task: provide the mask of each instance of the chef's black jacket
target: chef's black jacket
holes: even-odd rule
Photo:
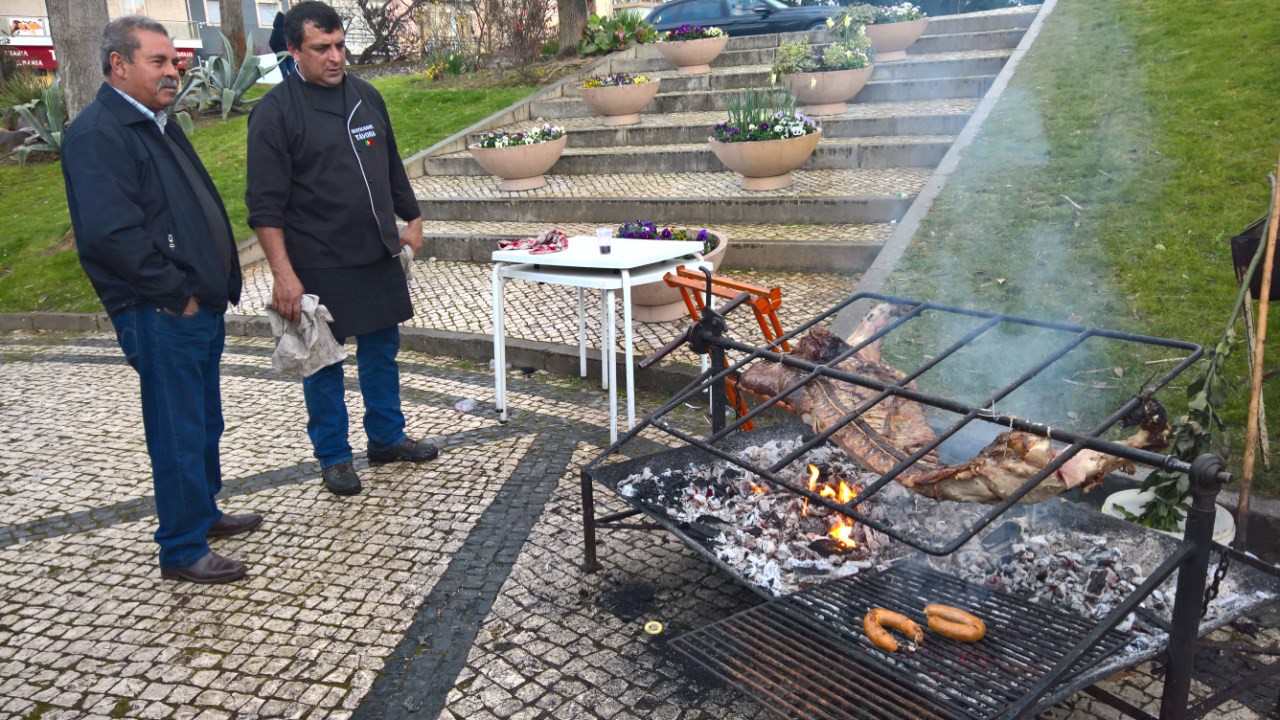
[[[378,92],[366,82],[349,75],[335,89],[309,83],[295,72],[265,95],[249,118],[246,203],[251,227],[283,227],[286,253],[306,292],[317,295],[334,316],[333,331],[338,339],[383,329],[413,317],[405,277],[397,259],[400,248],[396,217],[410,222],[421,214],[397,149],[385,103]]]

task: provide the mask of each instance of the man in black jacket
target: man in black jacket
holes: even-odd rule
[[[331,328],[336,338],[356,337],[359,383],[365,406],[364,422],[370,464],[398,461],[423,462],[438,456],[433,443],[408,439],[400,404],[398,367],[399,325],[414,314],[399,256],[404,245],[416,253],[422,246],[422,217],[399,155],[383,98],[369,83],[345,75],[345,39],[341,17],[325,3],[312,1],[296,4],[285,16],[285,36],[297,70],[265,95],[250,115],[248,134],[248,218],[268,259],[273,277],[272,307],[288,320],[298,321],[302,294],[315,294],[334,316]],[[340,361],[304,378],[303,387],[309,417],[308,432],[321,467],[324,485],[336,495],[354,495],[362,490],[349,442],[343,368]],[[396,216],[408,222],[404,232],[397,231]]]
[[[261,525],[259,514],[225,515],[214,500],[221,488],[219,441],[224,428],[218,371],[225,338],[223,317],[229,304],[240,301],[241,273],[229,221],[213,183],[176,122],[169,122],[164,110],[174,102],[178,87],[177,54],[164,26],[145,16],[127,15],[110,22],[102,33],[101,60],[105,80],[95,100],[71,123],[62,145],[62,169],[80,260],[113,323],[121,349],[140,379],[144,429],[151,463],[159,526],[156,535],[162,577],[202,583],[230,582],[245,576],[246,565],[211,552],[207,538],[240,534]]]

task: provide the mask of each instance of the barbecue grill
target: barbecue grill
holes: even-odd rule
[[[1211,542],[1216,494],[1231,478],[1218,458],[1204,455],[1193,463],[1124,445],[1103,437],[1203,355],[1200,346],[1185,342],[964,309],[893,296],[865,293],[853,296],[766,345],[756,346],[729,338],[724,313],[747,299],[742,295],[711,313],[641,365],[650,364],[683,343],[711,357],[709,368],[582,469],[581,480],[586,569],[599,569],[594,540],[597,527],[663,528],[768,600],[760,605],[671,641],[674,648],[782,716],[811,718],[1025,718],[1119,670],[1161,655],[1168,657],[1160,717],[1167,720],[1204,716],[1212,707],[1187,708],[1197,637],[1280,599],[1280,576],[1274,568]],[[1162,559],[1125,599],[1099,619],[1085,618],[965,582],[930,563],[977,544],[998,544],[1001,528],[993,524],[1035,511],[1017,502],[1085,448],[1165,471],[1189,475],[1192,498],[1182,542],[1163,537]],[[655,507],[623,494],[631,510],[597,517],[593,483],[618,492],[620,482],[641,470],[717,464],[730,465],[886,535],[906,547],[871,571],[846,576],[776,599],[718,558],[706,536]],[[1065,446],[1053,460],[1002,501],[928,536],[916,525],[864,511],[902,472],[978,425],[1030,432]],[[815,492],[783,470],[890,395],[921,404],[948,418],[931,441],[864,486],[854,499],[842,503]],[[1006,401],[1087,344],[1098,340],[1160,351],[1167,368],[1085,432],[1054,426],[1002,410]],[[1050,346],[976,400],[918,390],[914,382],[993,334],[1033,332],[1055,339]],[[932,636],[916,652],[888,654],[873,647],[860,633],[860,617],[872,606],[892,607],[924,622],[916,607],[938,601],[972,609],[989,622],[987,638],[971,646]],[[739,428],[770,410],[802,384],[822,376],[873,390],[873,396],[816,435],[784,426],[744,433]],[[848,372],[837,366],[860,349],[925,319],[963,320],[964,329],[893,383]],[[779,351],[782,346],[851,307],[886,302],[906,308],[896,320],[829,362],[815,363]],[[779,362],[801,371],[799,381],[727,424],[724,384],[753,362]],[[1157,535],[1134,524],[1105,516],[1076,503],[1051,501],[1055,505],[1049,517],[1066,529],[1094,527],[1117,536]],[[712,434],[702,439],[676,427],[669,416],[677,406],[711,395]],[[772,435],[802,435],[795,447],[766,468],[735,451]],[[610,460],[645,430],[660,430],[684,446],[622,462]],[[1176,598],[1167,617],[1139,607],[1176,574]],[[1205,615],[1229,565],[1237,591],[1232,603]],[[824,680],[834,666],[866,680],[836,688]],[[1093,687],[1089,692],[1136,717],[1152,717]],[[1141,636],[1119,630],[1136,617]],[[1206,579],[1213,559],[1218,563],[1212,584]]]

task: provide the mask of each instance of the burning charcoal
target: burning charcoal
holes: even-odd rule
[[[1107,586],[1109,571],[1104,568],[1099,568],[1092,571],[1089,576],[1088,582],[1085,588],[1085,592],[1092,597],[1098,597]]]
[[[697,522],[691,522],[687,523],[680,523],[679,527],[692,538],[699,541],[704,545],[721,534],[721,529],[705,523]]]
[[[810,543],[808,547],[824,558],[845,553],[848,550],[838,541],[829,537],[822,537]]]

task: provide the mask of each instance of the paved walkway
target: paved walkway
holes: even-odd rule
[[[667,649],[663,640],[750,606],[757,598],[664,532],[610,531],[601,540],[602,573],[582,574],[578,469],[599,451],[608,429],[604,394],[591,383],[547,374],[511,372],[511,423],[495,422],[488,369],[408,351],[403,357],[405,410],[411,433],[440,438],[445,452],[431,465],[365,468],[366,493],[346,500],[324,493],[308,448],[299,382],[271,371],[267,339],[231,338],[223,364],[226,415],[224,508],[265,513],[267,524],[247,536],[215,541],[218,550],[252,565],[250,577],[235,585],[204,587],[160,581],[155,565],[154,516],[135,379],[109,335],[0,334],[0,718],[364,718],[749,719],[770,717],[759,705],[710,679]],[[482,266],[423,262],[419,267],[438,280],[417,284],[418,326],[487,333],[487,272]],[[555,288],[528,286],[518,301],[526,310],[512,326],[515,335],[571,342],[573,324],[560,321],[571,300]],[[786,308],[806,317],[847,293],[848,277],[788,276]],[[1116,678],[1112,689],[1151,712],[1158,706],[1159,682],[1146,667]],[[1052,718],[1113,718],[1117,715],[1081,694],[1051,713]],[[268,288],[261,271],[252,271],[244,311],[260,312]],[[645,326],[638,335],[642,347],[665,342],[680,326]],[[1246,720],[1264,716],[1235,703],[1215,717]],[[685,409],[681,422],[700,432],[705,422],[699,409]],[[663,397],[640,393],[639,411],[653,410]],[[360,397],[349,373],[349,402],[358,418]],[[663,636],[642,631],[649,619],[666,624]],[[470,397],[480,404],[461,414],[454,404]],[[602,511],[623,507],[601,491]],[[1244,641],[1276,646],[1274,630],[1257,639]]]

